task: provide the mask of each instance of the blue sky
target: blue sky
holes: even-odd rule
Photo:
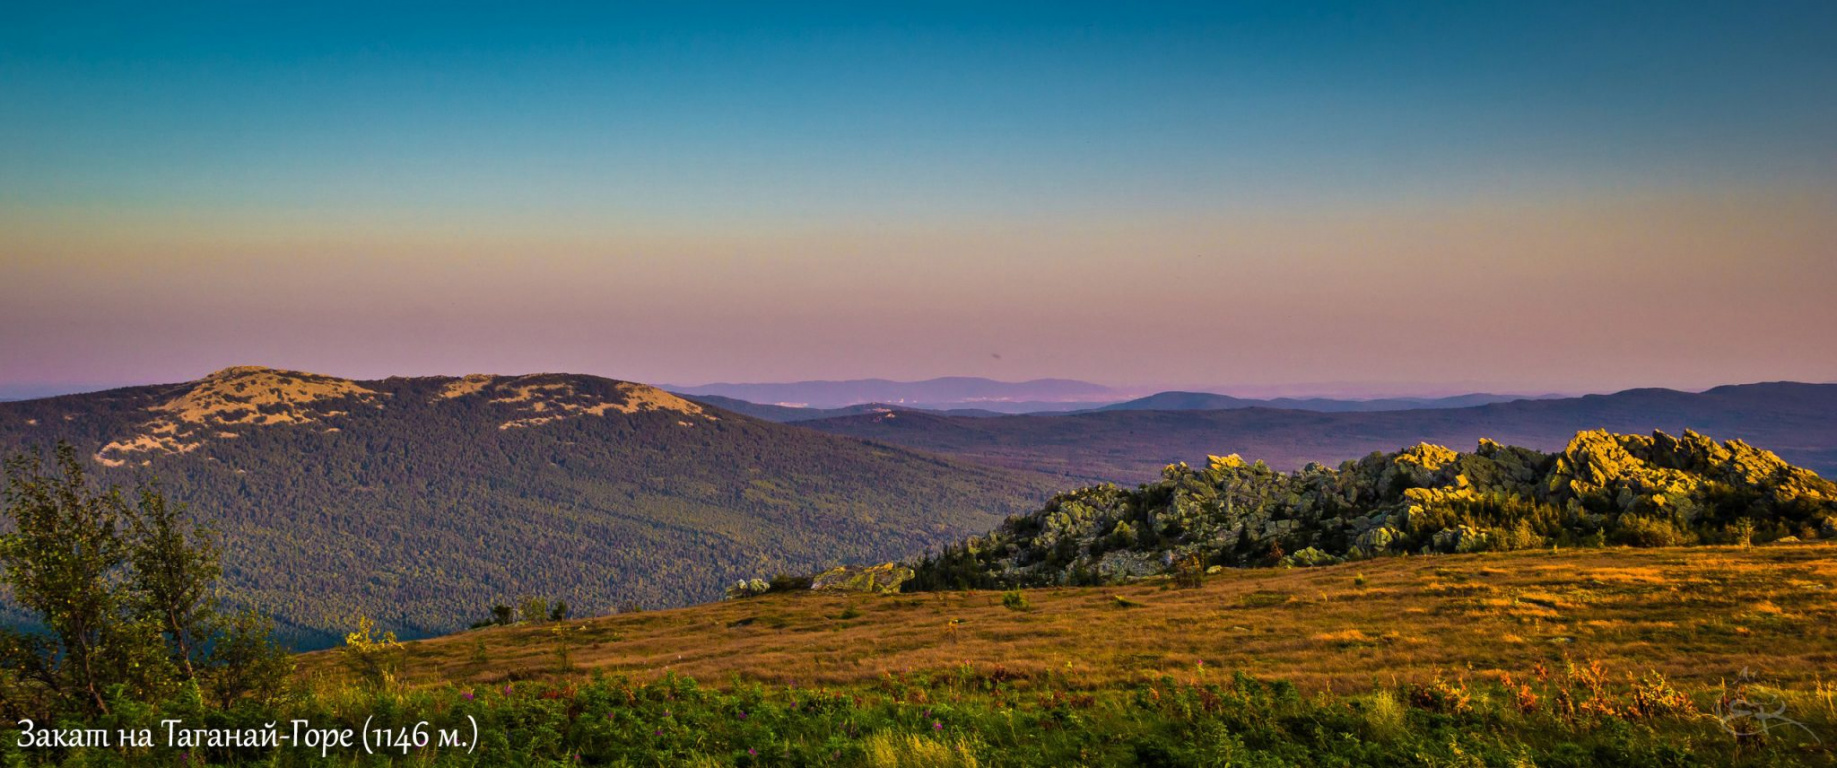
[[[1551,266],[1579,281],[1604,264],[1631,288],[1679,221],[1698,228],[1668,267],[1684,271],[1677,290],[1788,304],[1808,326],[1827,319],[1802,291],[1833,287],[1829,229],[1818,224],[1837,179],[1837,4],[1656,3],[830,4],[489,5],[485,4],[47,4],[9,9],[0,38],[0,210],[2,257],[16,264],[14,313],[51,294],[69,336],[12,330],[0,377],[11,383],[167,378],[217,361],[285,363],[358,374],[536,365],[663,380],[974,374],[1140,380],[1142,366],[1192,346],[1203,326],[1280,327],[1292,343],[1342,338],[1346,322],[1401,321],[1378,296],[1363,315],[1276,317],[1273,304],[1214,311],[1213,278],[1286,284],[1391,259],[1397,271],[1419,270],[1411,249],[1473,265],[1495,257],[1440,236],[1423,221],[1490,227],[1502,243],[1565,239],[1575,230],[1636,233]],[[645,324],[610,350],[577,339],[550,340],[541,355],[489,350],[432,332],[341,354],[363,324],[480,300],[480,286],[512,273],[535,284],[599,279],[745,306],[760,335],[723,344],[720,313],[689,301],[644,307]],[[1551,350],[1479,380],[1547,389],[1796,376],[1837,378],[1837,363],[1745,358],[1735,343],[1762,330],[1757,319],[1704,346],[1675,341],[1633,371],[1596,375],[1625,351],[1605,346],[1576,361]],[[1345,370],[1289,363],[1254,345],[1168,368],[1166,384],[1305,381],[1451,381],[1461,373],[1410,358],[1358,359]],[[635,320],[571,294],[562,313],[532,287],[491,320],[527,332],[575,321],[616,340]],[[1209,278],[1161,289],[1174,309],[1150,323],[1078,291],[1074,280],[1152,280],[1193,267]],[[280,285],[258,306],[186,292],[222,279],[224,261],[256,265],[242,280]],[[328,284],[390,285],[367,302],[333,302],[345,331],[304,328]],[[154,326],[135,346],[76,352],[110,312]],[[873,301],[812,315],[809,302],[842,294],[929,304],[935,313],[874,313]],[[1513,270],[1473,267],[1431,291],[1512,291]],[[1745,258],[1794,278],[1783,300],[1769,281],[1731,285],[1722,270]],[[214,320],[253,315],[291,330],[263,338],[197,332]],[[1071,291],[1095,317],[1054,330],[1026,325]],[[1373,250],[1357,231],[1321,241],[1320,228],[1372,221],[1397,241]],[[1782,247],[1758,254],[1727,247],[1750,230],[1784,231]],[[963,295],[952,287],[1032,276],[1039,289]],[[1114,352],[1163,326],[1175,340],[1119,361]],[[754,302],[744,291],[768,272],[784,282],[783,300]],[[890,297],[878,281],[918,270],[927,284]],[[1615,321],[1650,325],[1667,311],[1656,299]],[[990,344],[1038,351],[992,368]],[[836,345],[823,357],[800,341],[817,331]],[[1537,322],[1532,295],[1513,294],[1523,322]],[[1015,330],[1007,338],[983,339],[991,321]],[[1825,342],[1830,332],[1803,330],[1793,343]],[[879,351],[888,335],[913,342]],[[1511,341],[1475,335],[1479,348]]]
[[[1528,192],[1579,186],[1829,178],[1837,87],[1837,8],[1822,2],[1797,5],[1555,3],[1427,10],[1422,5],[1269,3],[1209,8],[1044,4],[1009,6],[990,16],[969,4],[869,15],[856,3],[775,13],[755,4],[687,6],[671,12],[494,6],[279,4],[155,8],[27,9],[0,44],[5,99],[20,109],[4,128],[7,195],[22,203],[477,206],[638,205],[665,216],[802,215],[894,203],[941,215],[979,209],[1200,206],[1277,197],[1460,196],[1507,181]]]

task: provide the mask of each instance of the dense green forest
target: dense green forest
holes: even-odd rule
[[[562,599],[582,615],[718,599],[724,585],[744,576],[898,558],[989,528],[1005,516],[1037,506],[1050,492],[1050,480],[802,430],[686,403],[649,387],[584,376],[409,378],[354,382],[262,369],[231,369],[199,382],[0,404],[0,451],[42,451],[61,439],[120,466],[97,468],[103,479],[127,482],[144,473],[158,474],[169,499],[187,505],[221,533],[224,580],[239,600],[273,614],[285,635],[309,648],[330,643],[362,612],[409,638],[462,629],[491,605],[533,595]]]
[[[1485,440],[1469,454],[1427,444],[1392,453],[1378,453],[1331,468],[1315,464],[1289,474],[1233,456],[1212,457],[1204,468],[1170,465],[1158,481],[1127,489],[1105,484],[1059,495],[1039,511],[1010,519],[994,532],[953,545],[919,563],[907,589],[948,589],[1063,584],[1097,584],[1161,573],[1216,567],[1268,565],[1316,565],[1390,554],[1528,549],[1555,546],[1669,546],[1699,543],[1747,543],[1788,538],[1837,537],[1837,484],[1738,440],[1721,443],[1690,431],[1682,437],[1621,435],[1598,431],[1578,433],[1563,451],[1549,454]]]

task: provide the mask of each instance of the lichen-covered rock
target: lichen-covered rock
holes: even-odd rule
[[[1012,518],[991,534],[918,562],[915,589],[1087,583],[1129,579],[1160,572],[1170,556],[1197,555],[1207,566],[1259,566],[1315,559],[1309,550],[1332,558],[1369,557],[1402,552],[1465,552],[1550,546],[1648,545],[1723,539],[1723,530],[1746,518],[1765,542],[1811,530],[1837,539],[1837,485],[1739,440],[1720,443],[1698,433],[1623,435],[1599,431],[1578,433],[1562,451],[1550,454],[1484,440],[1469,454],[1425,443],[1390,454],[1375,453],[1330,469],[1316,464],[1288,474],[1234,455],[1209,457],[1204,469],[1170,464],[1159,480],[1131,490],[1105,484],[1059,495],[1038,512]]]
[[[1369,558],[1389,553],[1393,543],[1402,539],[1402,533],[1395,529],[1385,525],[1360,533],[1352,543],[1349,554],[1362,558]]]
[[[1336,564],[1342,562],[1343,558],[1334,556],[1313,547],[1307,547],[1292,554],[1287,557],[1287,562],[1292,565],[1303,567],[1312,567]]]
[[[896,563],[886,563],[877,566],[863,567],[839,566],[823,572],[812,578],[811,589],[819,591],[840,591],[896,594],[905,582],[913,577],[914,571],[911,567]]]
[[[1492,536],[1487,532],[1471,526],[1463,525],[1437,531],[1433,534],[1430,547],[1432,551],[1446,553],[1465,553],[1487,550],[1490,546]]]
[[[770,585],[763,579],[754,578],[749,580],[740,580],[726,589],[724,597],[728,600],[742,599],[766,594],[770,589]]]
[[[1120,550],[1107,553],[1096,561],[1093,570],[1106,581],[1117,582],[1140,578],[1161,573],[1166,570],[1163,559],[1146,552],[1127,550]]]

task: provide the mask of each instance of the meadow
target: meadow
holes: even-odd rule
[[[1007,680],[1044,680],[1086,691],[1211,669],[1289,681],[1305,691],[1340,692],[1419,682],[1441,674],[1493,678],[1576,660],[1596,660],[1618,669],[1655,671],[1681,683],[1708,687],[1748,671],[1782,685],[1813,686],[1837,670],[1837,544],[1809,543],[1751,547],[1615,548],[1382,558],[1328,567],[1231,569],[1208,577],[1199,589],[1179,589],[1158,578],[1127,586],[1022,590],[1022,608],[1005,606],[1002,592],[976,591],[878,595],[843,593],[774,594],[672,610],[620,614],[580,621],[483,629],[407,644],[399,677],[406,685],[485,684],[605,673],[649,681],[671,673],[703,680],[838,686],[872,684],[883,676],[970,667]],[[302,655],[302,672],[309,678],[341,679],[336,652]]]
[[[151,727],[166,717],[217,729],[256,729],[301,718],[319,727],[394,734],[392,745],[319,751],[304,747],[24,749],[0,739],[0,765],[63,765],[996,766],[1837,766],[1837,687],[1832,680],[1837,545],[1813,543],[1677,549],[1594,549],[1386,558],[1327,567],[1228,570],[1186,589],[1162,579],[1111,587],[879,595],[828,593],[775,594],[679,609],[481,629],[425,641],[394,643],[360,630],[340,649],[300,655],[292,687],[281,696],[213,708],[184,693],[160,703],[116,701],[108,715],[79,724],[92,728]],[[458,733],[457,742],[415,741],[421,734]]]
[[[1832,682],[1837,545],[1784,544],[1751,548],[1591,549],[1381,559],[1320,568],[1234,570],[1209,576],[1198,589],[1156,580],[1119,587],[880,595],[820,593],[778,594],[680,609],[477,630],[383,650],[379,677],[356,673],[349,650],[304,654],[290,711],[324,723],[429,719],[438,724],[481,723],[478,750],[413,750],[393,760],[418,764],[976,766],[1139,765],[1354,766],[1837,765],[1837,686]]]

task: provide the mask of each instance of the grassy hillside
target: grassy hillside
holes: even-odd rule
[[[98,724],[158,728],[162,717],[255,731],[272,722],[400,735],[370,758],[357,747],[275,747],[30,749],[0,739],[0,764],[520,765],[637,765],[919,768],[994,766],[1367,766],[1756,767],[1837,765],[1837,688],[1825,676],[1833,660],[1837,547],[1799,544],[1744,549],[1598,550],[1400,558],[1333,567],[1229,572],[1191,590],[1146,582],[1128,587],[874,596],[804,593],[583,621],[474,631],[436,640],[307,655],[295,691],[206,713],[184,697],[127,708]]]
[[[1427,680],[1436,674],[1525,675],[1536,666],[1597,659],[1617,669],[1654,669],[1681,681],[1710,685],[1750,668],[1781,684],[1811,686],[1837,662],[1837,545],[1820,543],[1679,549],[1573,549],[1386,559],[1316,568],[1230,570],[1207,578],[1199,589],[1177,589],[1160,579],[1121,587],[1024,589],[1025,610],[1006,608],[999,591],[875,595],[832,593],[777,594],[685,608],[573,621],[572,673],[609,672],[648,680],[671,672],[710,681],[738,679],[780,684],[863,685],[892,673],[949,672],[966,665],[981,674],[1087,690],[1209,669],[1291,680],[1306,689],[1357,689],[1378,682]],[[404,678],[414,684],[486,683],[558,677],[552,624],[475,630],[408,644]],[[340,675],[333,653],[302,656],[306,675]]]
[[[1057,474],[1076,481],[1133,483],[1151,480],[1167,463],[1202,463],[1208,454],[1238,453],[1287,471],[1314,462],[1329,464],[1422,442],[1461,447],[1473,446],[1482,438],[1547,451],[1561,449],[1577,431],[1601,429],[1632,433],[1696,431],[1750,442],[1827,476],[1837,476],[1837,384],[1774,383],[1721,387],[1698,394],[1652,388],[1576,398],[1516,401],[1474,407],[1362,413],[1329,413],[1261,408],[1189,411],[1152,410],[966,418],[919,413],[875,414],[799,422],[812,429],[968,458],[982,463]]]
[[[377,708],[448,723],[475,716],[487,735],[485,756],[435,755],[459,764],[560,763],[773,766],[1216,766],[1829,766],[1836,762],[1837,688],[1827,678],[1837,641],[1837,546],[1799,543],[1755,548],[1606,549],[1398,558],[1321,568],[1233,570],[1188,590],[1153,581],[1124,587],[886,595],[799,593],[570,623],[489,629],[410,644],[398,655],[406,681],[401,690],[370,693],[353,687],[340,655],[304,656],[305,710],[355,723]]]
[[[428,378],[356,382],[266,369],[232,369],[196,382],[0,404],[0,448],[9,451],[69,440],[117,481],[150,473],[223,533],[227,585],[233,594],[269,612],[306,642],[330,642],[362,612],[411,637],[451,631],[483,616],[490,604],[530,594],[565,600],[578,611],[603,614],[627,603],[656,607],[714,600],[733,579],[781,570],[808,571],[840,561],[876,561],[900,557],[988,528],[1005,516],[1038,505],[1050,486],[1040,478],[797,429],[697,405],[645,386],[583,376]]]

